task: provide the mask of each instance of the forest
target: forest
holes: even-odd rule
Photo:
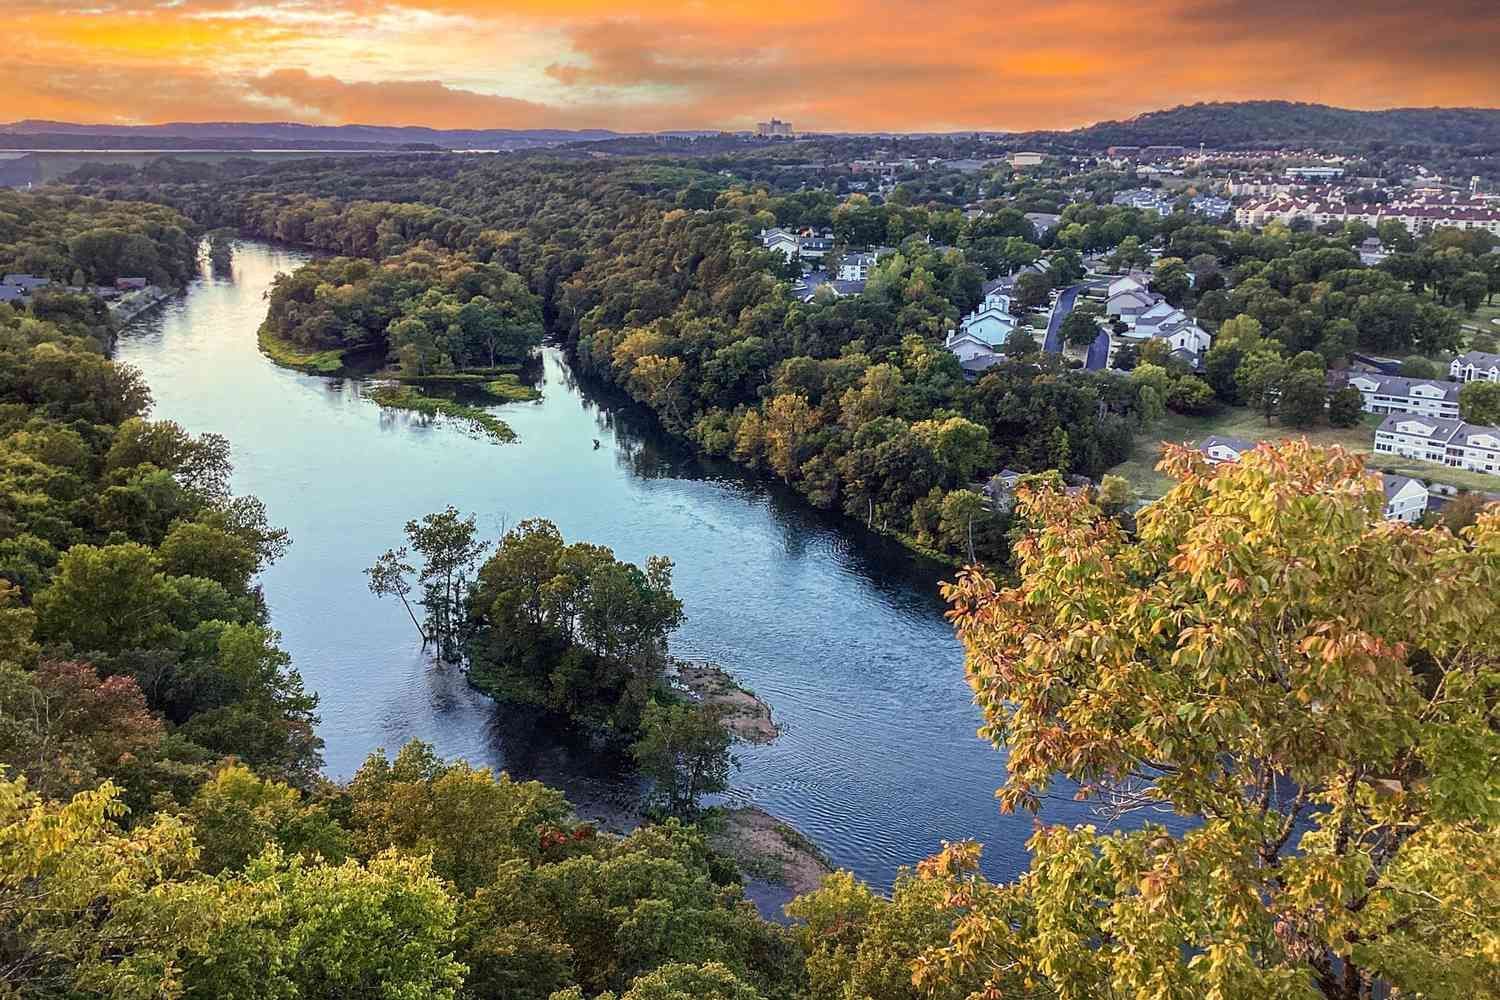
[[[1022,486],[1008,524],[1009,573],[969,568],[944,589],[988,740],[995,744],[1000,808],[1032,811],[1068,788],[1129,823],[1072,828],[1036,823],[1027,873],[1002,885],[977,874],[980,845],[955,841],[880,892],[843,873],[789,905],[790,926],[763,921],[744,897],[739,873],[692,826],[668,819],[620,837],[579,822],[559,792],[442,758],[421,743],[373,755],[347,785],[318,775],[317,703],[280,649],[254,577],[291,542],[254,499],[229,495],[227,442],[150,418],[150,394],[135,371],[107,360],[107,320],[0,305],[0,925],[0,991],[17,998],[292,997],[697,1000],[1134,996],[1256,998],[1495,997],[1500,946],[1499,641],[1491,598],[1500,579],[1500,513],[1485,511],[1460,532],[1385,522],[1379,484],[1347,453],[1288,442],[1215,469],[1181,448],[1165,462],[1176,486],[1127,525],[1052,478]],[[298,166],[211,197],[201,178],[165,182],[152,193],[204,214],[187,217],[122,201],[102,211],[167,220],[154,252],[188,270],[173,232],[280,219],[276,199],[347,255],[399,255],[424,241],[522,277],[588,366],[633,390],[683,434],[722,430],[720,442],[787,478],[865,500],[870,518],[929,510],[896,469],[914,467],[938,489],[938,528],[983,439],[995,459],[1080,468],[1102,427],[1127,421],[1151,379],[1109,380],[1125,397],[1112,402],[1092,376],[1018,361],[973,386],[961,385],[923,333],[956,301],[938,291],[964,264],[909,240],[874,286],[881,302],[791,303],[743,233],[761,204],[651,207],[710,178],[675,168],[583,164],[496,186],[469,206],[441,205],[442,177],[389,176],[385,191],[434,200],[308,215],[308,201],[366,189],[368,178],[345,178],[342,193],[278,195],[311,185]],[[665,564],[632,567],[533,521],[494,547],[458,541],[409,584],[372,572],[370,586],[422,588],[424,634],[461,628],[499,684],[536,698],[571,690],[554,657],[530,659],[531,642],[653,669],[648,652],[676,617]],[[85,218],[62,201],[25,202],[59,256]],[[463,223],[461,213],[512,199],[544,206],[538,224]],[[622,633],[595,599],[627,593],[639,634]],[[463,518],[443,512],[407,526],[414,550]],[[680,397],[651,368],[675,361],[696,377]],[[604,196],[594,223],[585,192]]]

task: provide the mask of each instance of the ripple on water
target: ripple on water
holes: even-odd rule
[[[557,784],[588,815],[625,824],[639,789],[620,763],[579,740],[543,732],[471,691],[457,671],[426,662],[402,613],[368,594],[361,569],[399,538],[404,521],[452,503],[494,531],[529,515],[551,518],[567,536],[609,545],[625,560],[669,554],[688,620],[673,642],[675,655],[718,662],[768,701],[786,734],[770,746],[743,749],[732,797],[759,805],[803,830],[840,865],[881,886],[948,839],[973,838],[987,842],[986,870],[1000,878],[1022,867],[1031,819],[999,816],[992,794],[1003,776],[1003,756],[973,736],[980,720],[962,676],[962,653],[941,615],[936,570],[880,539],[858,539],[859,527],[815,512],[777,483],[748,479],[727,466],[701,464],[628,407],[593,396],[568,372],[560,353],[546,351],[542,400],[501,409],[520,441],[501,447],[448,426],[378,409],[355,379],[321,378],[276,368],[259,355],[255,340],[271,278],[308,258],[295,251],[247,241],[237,248],[232,279],[204,277],[182,298],[124,333],[117,357],[142,369],[156,399],[155,415],[231,438],[237,491],[256,494],[295,539],[290,551],[261,579],[274,620],[308,687],[319,694],[328,773],[347,778],[376,746],[393,749],[412,737],[432,741],[440,752]],[[1052,819],[1084,818],[1081,807],[1064,802]]]

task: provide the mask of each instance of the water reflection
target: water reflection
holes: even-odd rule
[[[287,556],[262,576],[273,619],[309,688],[319,693],[328,773],[348,777],[370,751],[422,737],[443,752],[560,786],[587,816],[623,822],[637,792],[620,761],[583,738],[497,707],[470,689],[456,670],[427,662],[402,615],[367,592],[361,570],[398,539],[404,522],[452,502],[495,530],[531,515],[552,518],[566,536],[609,545],[625,560],[666,553],[676,561],[675,589],[684,599],[687,622],[672,644],[677,655],[721,662],[771,704],[785,734],[771,746],[744,748],[730,799],[759,804],[801,828],[838,863],[881,885],[949,839],[976,838],[987,843],[986,869],[1004,877],[1022,868],[1031,819],[998,815],[992,792],[1003,776],[1003,756],[974,737],[980,720],[962,678],[962,654],[941,614],[935,567],[844,520],[816,511],[777,483],[748,478],[731,466],[704,462],[655,431],[649,415],[570,371],[558,351],[546,350],[538,376],[543,399],[496,409],[520,437],[505,447],[444,422],[376,408],[359,379],[328,379],[277,369],[258,354],[255,340],[270,279],[307,258],[294,250],[241,242],[229,277],[207,273],[179,300],[123,335],[117,354],[146,373],[159,416],[232,440],[236,490],[259,495],[295,540]],[[1050,820],[1088,819],[1084,807],[1064,801],[1047,806]]]

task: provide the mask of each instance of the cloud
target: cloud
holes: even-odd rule
[[[625,4],[604,0],[11,0],[7,13],[8,52],[21,57],[0,68],[0,118],[40,116],[143,120],[280,116],[316,121],[475,127],[604,126],[626,129],[743,127],[774,113],[804,128],[909,130],[1067,127],[1193,101],[1280,98],[1366,107],[1424,104],[1499,105],[1500,4],[1490,0],[1348,0],[1336,8],[1292,0],[1063,0],[998,9],[981,0],[854,0],[839,6],[780,0]]]

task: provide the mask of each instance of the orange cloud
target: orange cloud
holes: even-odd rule
[[[782,0],[628,4],[604,0],[10,0],[7,24],[9,63],[0,67],[0,117],[61,117],[112,120],[287,117],[313,121],[470,127],[601,126],[622,129],[744,127],[773,113],[806,128],[833,130],[1021,129],[1070,126],[1203,99],[1288,98],[1363,107],[1427,104],[1500,106],[1493,53],[1500,49],[1500,4],[1490,0],[1351,0],[1334,9],[1297,0],[1053,0],[1006,9],[978,0],[857,0],[839,6]]]

